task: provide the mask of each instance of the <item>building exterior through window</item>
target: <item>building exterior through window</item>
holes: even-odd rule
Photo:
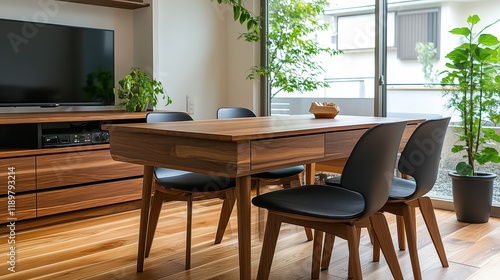
[[[447,174],[460,159],[461,155],[451,153],[451,148],[455,140],[453,132],[453,122],[458,120],[457,114],[445,108],[445,102],[440,85],[439,73],[445,69],[446,56],[458,43],[456,37],[448,33],[452,28],[466,26],[467,16],[475,14],[479,15],[483,27],[499,18],[500,0],[473,0],[469,1],[451,0],[440,1],[426,0],[388,0],[387,27],[387,47],[385,51],[387,56],[387,76],[385,80],[387,87],[387,99],[386,105],[388,117],[415,117],[428,119],[448,116],[452,118],[442,156],[439,178],[431,194],[433,198],[451,200],[451,180]],[[344,54],[332,57],[319,57],[325,70],[324,79],[331,87],[311,92],[279,93],[269,101],[272,115],[287,114],[306,114],[312,101],[334,102],[340,106],[341,114],[374,116],[375,87],[378,80],[375,76],[375,44],[377,36],[375,14],[375,0],[332,0],[322,19],[329,23],[330,28],[315,35],[318,43],[343,50]],[[500,206],[500,176],[496,179],[494,191],[494,206]],[[500,174],[500,164],[480,166],[482,170]],[[500,38],[500,23],[488,31]],[[430,55],[431,59],[424,62],[418,60],[418,55]]]

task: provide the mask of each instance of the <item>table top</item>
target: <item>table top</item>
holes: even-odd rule
[[[251,118],[219,119],[178,122],[154,123],[122,124],[109,125],[107,128],[113,131],[122,131],[171,136],[222,141],[245,141],[258,139],[273,138],[292,136],[303,134],[312,134],[330,132],[345,130],[364,129],[369,128],[376,124],[401,121],[407,121],[410,123],[419,123],[421,120],[394,118],[339,115],[333,119],[329,118],[323,118],[317,119],[311,114],[306,115],[274,116]]]

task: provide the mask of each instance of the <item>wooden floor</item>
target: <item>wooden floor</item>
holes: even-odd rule
[[[65,223],[16,232],[16,273],[8,271],[8,235],[0,235],[0,279],[188,279],[238,279],[237,221],[234,211],[222,243],[218,245],[213,244],[216,227],[221,204],[219,200],[195,202],[193,212],[193,243],[192,270],[184,271],[185,221],[185,203],[177,202],[165,203],[150,257],[146,259],[144,272],[136,273],[136,264],[139,210]],[[457,222],[453,212],[436,210],[437,217],[450,264],[450,268],[442,268],[420,216],[417,217],[420,261],[424,279],[500,279],[500,219],[491,218],[488,224],[468,224]],[[282,226],[271,273],[271,279],[310,279],[312,242],[307,242],[302,228],[286,224]],[[390,273],[384,259],[377,263],[371,262],[371,247],[367,233],[363,231],[360,250],[364,279],[390,279]],[[347,279],[347,251],[345,242],[337,238],[330,269],[321,272],[320,279]],[[252,276],[256,276],[261,246],[258,218],[266,216],[253,207],[252,222]],[[413,279],[408,253],[404,251],[397,251],[405,279]],[[393,233],[395,229],[393,216],[387,215]]]

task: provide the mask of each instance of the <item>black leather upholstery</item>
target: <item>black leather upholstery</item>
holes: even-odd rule
[[[410,137],[406,145],[401,154],[398,164],[398,169],[401,173],[413,177],[413,180],[409,180],[395,177],[392,180],[392,184],[389,199],[393,199],[398,200],[403,199],[410,200],[424,195],[431,190],[436,180],[442,148],[446,131],[450,118],[444,118],[440,119],[428,120],[419,125]],[[334,186],[340,184],[340,177],[327,179],[326,184]]]
[[[334,219],[342,219],[363,218],[371,215],[380,209],[388,199],[395,160],[402,134],[406,125],[405,121],[378,125],[364,133],[355,146],[346,164],[338,187],[330,186],[313,185],[275,191],[255,197],[251,202],[256,206],[276,211],[313,217],[320,217]]]
[[[301,165],[297,166],[279,169],[266,172],[259,173],[254,175],[251,176],[255,178],[270,179],[275,179],[288,177],[296,175],[304,171],[304,167]]]
[[[167,187],[190,192],[206,192],[217,191],[235,187],[235,179],[198,173],[177,170],[165,168],[155,168],[155,175],[157,179],[157,184]]]
[[[251,110],[247,108],[237,107],[222,107],[217,110],[217,118],[219,119],[234,118],[255,117],[256,117],[255,113]]]
[[[184,112],[152,112],[147,114],[146,118],[146,122],[149,123],[162,122],[183,121],[193,121],[192,117],[188,114]]]
[[[260,196],[255,197],[252,201],[253,205],[271,210],[320,218],[337,219],[351,219],[360,216],[363,212],[365,208],[365,202],[363,196],[356,192],[340,187],[317,185],[308,185],[299,188],[295,188],[270,192]]]
[[[401,154],[398,164],[398,170],[403,174],[409,175],[416,181],[411,183],[414,185],[414,192],[410,194],[406,193],[409,187],[408,183],[401,180],[395,180],[393,186],[394,194],[391,193],[390,199],[411,199],[423,196],[431,190],[435,183],[437,176],[442,149],[445,135],[450,119],[451,118],[443,118],[441,119],[427,120],[416,128],[409,139],[404,149]]]

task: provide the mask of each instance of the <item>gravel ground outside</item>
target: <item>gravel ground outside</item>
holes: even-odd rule
[[[446,135],[446,137],[441,156],[440,166],[436,182],[433,188],[429,194],[430,197],[442,199],[451,201],[453,196],[452,192],[451,179],[448,175],[449,171],[455,170],[456,164],[461,161],[464,161],[463,154],[456,154],[451,152],[451,149],[456,139],[454,134],[450,128]],[[493,204],[500,207],[500,164],[487,163],[489,164],[475,166],[478,172],[490,172],[498,175],[494,182],[493,197]],[[332,173],[324,173],[326,174],[317,176],[316,179],[319,183],[327,177],[331,177],[337,175]],[[500,145],[496,148],[500,150]]]

